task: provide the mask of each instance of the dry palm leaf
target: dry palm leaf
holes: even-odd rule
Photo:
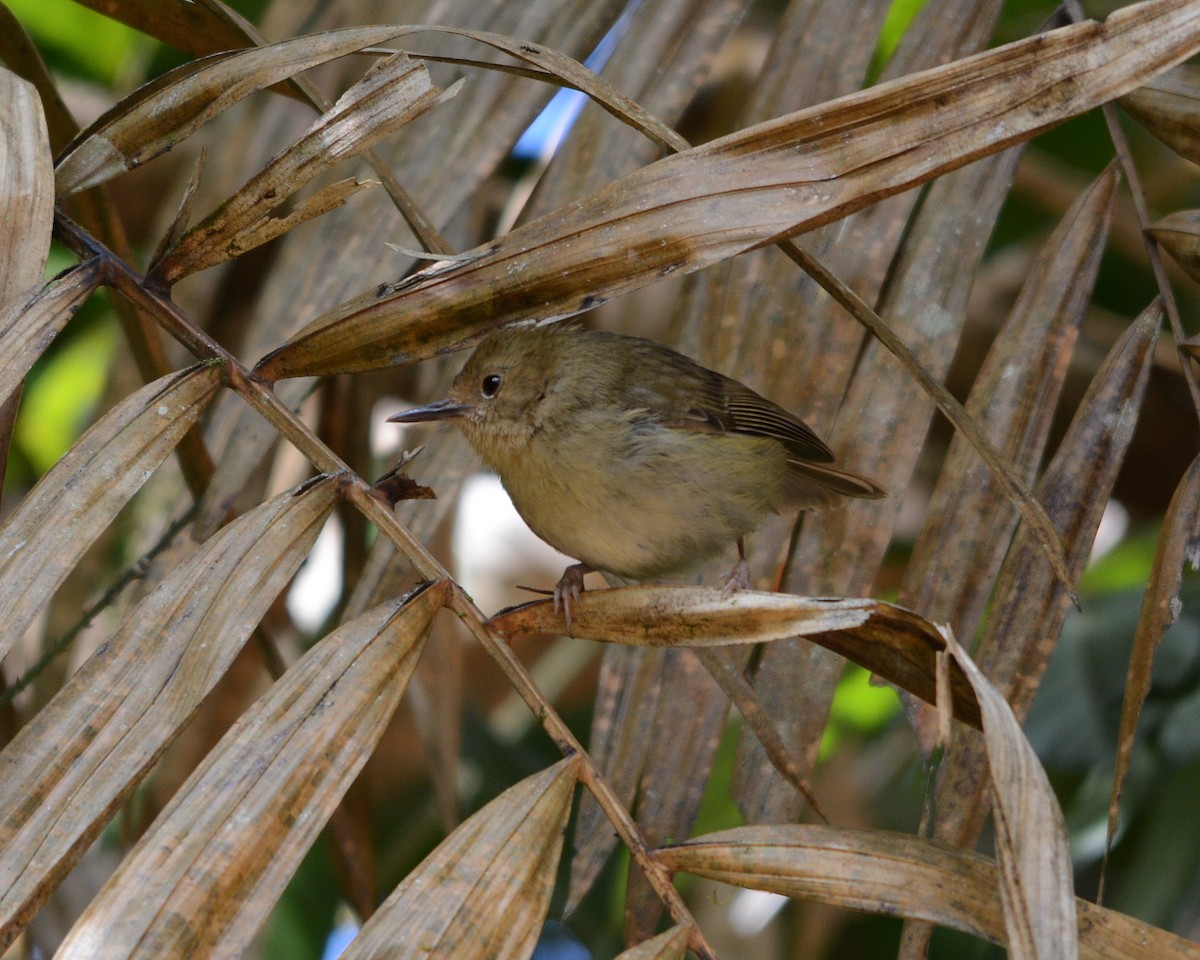
[[[220,368],[202,364],[146,386],[111,411],[86,433],[24,499],[0,530],[0,607],[6,612],[0,623],[0,659],[17,642],[89,547],[197,421],[220,386]]]
[[[1092,382],[1067,433],[1036,490],[1063,532],[1068,557],[1076,571],[1083,569],[1103,510],[1132,435],[1148,377],[1161,316],[1158,304],[1151,305],[1117,342]],[[1028,531],[1020,528],[1001,572],[987,625],[974,655],[991,682],[1006,696],[1020,719],[1024,717],[1059,636],[1069,603],[1040,552],[1032,548]],[[939,769],[937,836],[964,845],[971,843],[982,828],[985,813],[986,767],[983,744],[970,736],[958,738]]]
[[[84,852],[117,808],[192,717],[199,704],[226,671],[283,586],[295,575],[337,498],[337,478],[325,477],[267,502],[229,526],[178,568],[137,606],[46,707],[37,713],[0,755],[0,909],[0,943],[6,946]]]
[[[80,918],[56,956],[63,958],[93,956],[98,940],[108,955],[130,957],[187,956],[193,958],[241,955],[370,753],[394,712],[419,657],[430,620],[444,601],[445,584],[434,584],[378,608],[345,625],[316,645],[234,726],[183,787]]]
[[[664,647],[700,647],[779,641],[802,635],[929,701],[934,702],[935,657],[945,647],[936,627],[910,611],[876,600],[814,598],[744,591],[727,597],[717,588],[645,586],[584,592],[573,608],[573,626],[576,637],[630,645]],[[489,623],[507,637],[562,632],[566,626],[549,601],[537,601],[499,614]],[[978,705],[963,676],[954,674],[954,715],[970,724],[979,725]]]
[[[1200,121],[1200,66],[1192,64],[1181,64],[1121,98],[1121,105],[1152,133],[1182,156],[1196,163],[1200,163],[1200,133],[1197,126]]]
[[[672,869],[742,886],[859,910],[916,918],[963,931],[995,943],[1005,943],[1004,915],[996,891],[1000,872],[992,860],[921,838],[875,830],[858,830],[812,825],[766,825],[722,831],[658,851],[655,855]],[[1200,950],[1194,943],[1124,915],[1077,899],[1080,957],[1095,960],[1197,960]]]
[[[396,888],[343,954],[344,960],[373,960],[404,955],[454,958],[458,960],[516,960],[528,957],[538,937],[551,894],[577,773],[575,761],[566,760],[509,788],[480,811],[465,821]]]
[[[1200,48],[1200,9],[1179,0],[1152,0],[1114,12],[1105,24],[1084,23],[1003,47],[747,129],[642,168],[593,195],[474,249],[469,259],[438,264],[397,283],[370,290],[316,320],[297,337],[262,360],[257,371],[269,380],[323,373],[356,372],[426,358],[511,320],[565,318],[670,275],[690,272],[825,223],[1023,139],[1134,88]],[[946,110],[952,103],[955,124],[947,125]],[[713,192],[733,182],[738,189]]]

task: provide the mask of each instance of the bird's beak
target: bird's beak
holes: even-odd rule
[[[388,422],[406,423],[461,418],[472,408],[468,405],[455,403],[448,399],[443,399],[426,405],[408,410],[388,418]]]

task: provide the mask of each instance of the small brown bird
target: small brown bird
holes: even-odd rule
[[[726,580],[732,587],[749,585],[743,538],[774,511],[828,507],[850,498],[881,498],[887,493],[873,481],[833,468],[834,454],[804,422],[740,383],[705,368],[665,346],[646,339],[564,325],[523,325],[503,328],[484,338],[453,382],[447,398],[390,418],[394,423],[454,419],[487,466],[498,473],[519,514],[540,538],[581,562],[568,568],[554,590],[555,607],[563,606],[569,631],[572,603],[581,593],[584,573],[600,569],[628,579],[652,578],[688,570],[736,541],[740,560]]]

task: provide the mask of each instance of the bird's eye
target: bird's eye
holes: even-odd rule
[[[481,391],[484,398],[493,398],[499,391],[502,381],[501,375],[491,374],[484,377],[481,384]]]

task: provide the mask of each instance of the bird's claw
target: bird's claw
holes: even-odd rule
[[[722,579],[723,586],[722,591],[722,597],[726,599],[735,593],[744,590],[749,590],[751,585],[749,565],[743,557]]]
[[[556,614],[561,610],[565,620],[567,635],[572,637],[572,607],[584,590],[584,575],[594,569],[586,564],[578,563],[567,568],[553,590],[553,609]]]

